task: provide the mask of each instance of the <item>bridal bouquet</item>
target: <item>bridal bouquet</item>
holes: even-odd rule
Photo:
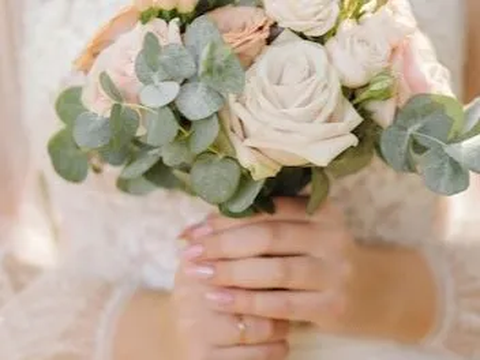
[[[77,68],[86,74],[82,86],[67,88],[57,99],[56,110],[65,127],[50,140],[49,151],[55,171],[70,182],[84,182],[90,170],[97,173],[105,166],[119,167],[118,188],[131,194],[144,194],[159,188],[180,189],[219,207],[224,214],[235,217],[246,216],[259,211],[272,212],[274,196],[295,196],[310,184],[311,196],[307,211],[314,212],[327,196],[331,182],[361,170],[377,155],[396,171],[416,173],[423,177],[427,187],[442,195],[454,195],[469,187],[469,171],[480,172],[480,103],[474,103],[466,108],[452,95],[447,71],[437,61],[430,43],[419,30],[406,0],[276,0],[252,1],[230,0],[138,0],[104,27],[77,62]]]

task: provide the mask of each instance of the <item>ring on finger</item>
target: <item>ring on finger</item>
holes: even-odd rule
[[[247,334],[248,328],[247,324],[243,315],[237,315],[237,329],[239,330],[238,343],[240,345],[245,345],[247,342]]]

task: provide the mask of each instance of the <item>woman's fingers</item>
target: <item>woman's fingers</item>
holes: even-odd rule
[[[258,317],[264,317],[274,319],[293,321],[303,321],[314,322],[318,319],[325,321],[338,318],[343,312],[345,308],[345,301],[343,296],[339,293],[331,291],[322,293],[316,292],[267,291],[256,291],[220,289],[206,294],[206,297],[215,311],[238,314],[245,314]]]
[[[269,289],[308,290],[312,291],[326,289],[341,283],[348,269],[344,269],[341,263],[328,263],[312,257],[304,256],[300,257],[251,258],[242,260],[224,261],[218,261],[211,265],[201,264],[193,264],[185,269],[187,275],[208,281],[210,284],[223,287],[231,287],[249,289]]]
[[[289,332],[289,322],[281,320],[273,320],[245,315],[240,316],[228,314],[217,314],[209,319],[208,332],[211,337],[210,341],[212,345],[223,347],[242,345],[254,345],[274,342],[286,340]],[[203,326],[197,322],[196,326]]]
[[[269,222],[267,223],[259,223],[214,234],[210,236],[206,236],[196,241],[189,247],[185,253],[185,257],[190,260],[237,259],[267,255],[302,255],[310,253],[318,241],[319,230],[312,224],[284,223],[280,222]],[[318,254],[320,258],[322,254]]]
[[[225,348],[215,349],[208,357],[209,360],[278,360],[283,360],[287,358],[288,352],[288,346],[286,342],[278,342],[276,343],[248,346],[240,346]]]

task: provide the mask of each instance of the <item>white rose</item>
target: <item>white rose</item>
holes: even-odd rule
[[[85,105],[89,110],[102,115],[107,115],[113,105],[113,101],[106,95],[100,85],[99,77],[102,72],[107,72],[115,84],[119,89],[127,102],[132,103],[138,103],[138,95],[142,85],[138,79],[135,72],[135,61],[142,48],[145,35],[150,32],[157,36],[159,41],[162,46],[172,43],[181,43],[181,38],[178,20],[174,20],[168,23],[160,19],[156,19],[145,25],[139,24],[131,31],[122,35],[110,46],[101,53],[96,60],[87,78],[87,83],[83,90],[82,99]]]
[[[268,15],[274,20],[278,22],[281,27],[288,28],[298,32],[301,32],[309,36],[320,36],[325,34],[335,26],[340,13],[340,0],[264,0],[265,9]]]
[[[343,95],[337,73],[329,61],[324,46],[304,40],[287,30],[267,49],[247,72],[247,82],[244,94],[238,97],[232,96],[229,102],[230,114],[224,111],[222,117],[236,150],[240,163],[252,172],[254,179],[260,179],[273,176],[284,166],[302,166],[310,164],[324,167],[349,147],[357,145],[358,139],[351,133],[363,120]]]
[[[373,77],[389,66],[392,50],[416,29],[410,21],[404,21],[400,11],[396,8],[386,5],[376,12],[361,19],[359,23],[352,20],[346,20],[340,26],[336,35],[326,43],[326,47],[332,62],[338,70],[342,84],[351,88],[357,88],[368,84]]]

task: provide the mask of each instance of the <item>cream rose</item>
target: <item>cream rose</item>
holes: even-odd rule
[[[263,9],[254,7],[240,6],[227,6],[216,9],[208,14],[210,18],[217,26],[223,35],[225,42],[231,46],[244,66],[248,68],[262,51],[270,34],[270,28],[273,23],[273,21],[267,17]]]
[[[434,49],[428,38],[418,30],[414,35],[410,37],[399,46],[395,51],[392,58],[392,68],[398,84],[396,94],[394,98],[384,102],[374,102],[367,105],[368,109],[372,112],[374,120],[384,127],[391,125],[394,119],[397,108],[404,106],[409,99],[415,95],[420,94],[437,94],[453,96],[451,85],[450,73],[438,60]]]
[[[135,73],[135,61],[141,49],[145,35],[150,32],[156,35],[161,45],[166,45],[172,43],[182,43],[181,38],[179,25],[177,20],[173,20],[169,24],[162,19],[156,19],[145,25],[138,24],[133,30],[120,36],[116,42],[102,52],[96,60],[87,78],[86,86],[84,87],[82,99],[86,107],[91,111],[104,115],[108,114],[114,102],[105,94],[100,85],[99,77],[102,72],[106,71],[119,89],[127,102],[132,103],[138,103],[138,95],[141,85]]]
[[[353,20],[346,20],[340,26],[336,35],[326,43],[326,47],[332,62],[338,70],[342,84],[351,88],[357,88],[366,85],[375,75],[388,68],[393,50],[410,34],[415,30],[411,22],[402,20],[403,16],[399,10],[386,5],[376,12],[361,19],[359,23]]]
[[[349,102],[343,97],[337,73],[329,61],[325,49],[321,45],[304,40],[287,30],[267,49],[247,72],[247,82],[244,94],[238,97],[231,97],[229,103],[229,112],[223,112],[223,120],[242,165],[250,170],[255,180],[274,176],[282,166],[301,166],[311,164],[324,167],[349,147],[357,145],[358,139],[351,133],[363,120]]]
[[[340,0],[264,0],[264,4],[267,14],[273,19],[278,22],[281,27],[288,28],[295,31],[304,33],[309,36],[320,36],[325,34],[334,27],[340,14]]]

